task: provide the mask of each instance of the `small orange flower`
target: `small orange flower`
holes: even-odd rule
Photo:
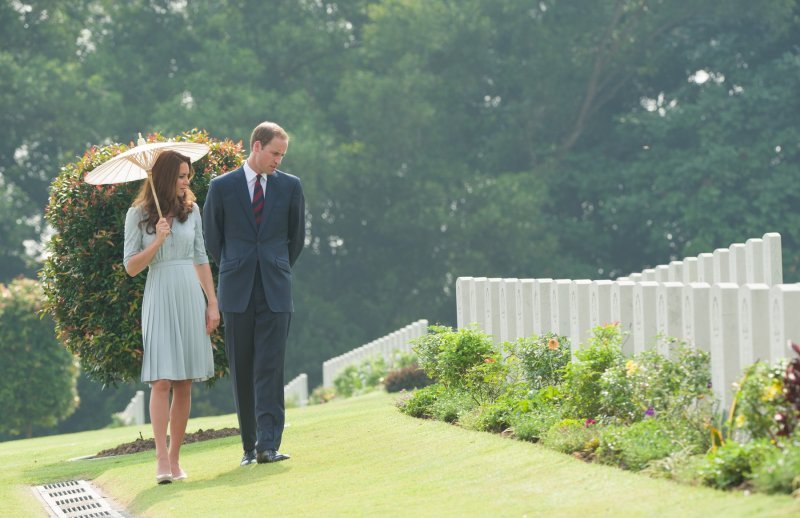
[[[559,348],[559,343],[557,339],[555,338],[551,338],[548,342],[548,349],[553,350],[555,350]]]
[[[488,364],[495,363],[495,359],[490,357],[486,357],[484,361],[484,362]]]

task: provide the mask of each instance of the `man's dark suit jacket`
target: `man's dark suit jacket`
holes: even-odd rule
[[[293,312],[292,289],[292,267],[303,249],[305,236],[304,197],[299,178],[277,170],[268,177],[261,225],[257,229],[243,167],[211,180],[203,212],[206,248],[219,268],[218,291],[218,304],[221,312],[240,313],[245,311],[253,288],[256,264],[260,266],[261,278],[269,308],[274,312]]]

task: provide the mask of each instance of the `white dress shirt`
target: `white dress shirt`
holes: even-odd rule
[[[243,167],[245,172],[248,189],[251,200],[252,201],[254,193],[255,187],[255,181],[259,176],[249,165],[245,160]],[[261,174],[261,180],[262,190],[266,196],[266,183],[268,182],[266,174]]]

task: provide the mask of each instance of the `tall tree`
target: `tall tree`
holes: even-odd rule
[[[759,18],[752,11],[720,20],[698,20],[671,38],[675,60],[681,63],[683,81],[668,89],[656,84],[642,86],[642,97],[626,111],[620,112],[602,142],[585,146],[560,163],[554,174],[555,202],[570,229],[568,249],[608,275],[618,275],[689,256],[777,230],[783,235],[785,271],[789,280],[795,278],[798,264],[797,237],[791,209],[800,193],[793,186],[798,169],[797,132],[792,115],[798,108],[793,91],[797,88],[798,52],[793,46],[800,29],[795,15],[776,20],[771,10]]]
[[[21,2],[3,0],[0,4],[0,28],[4,42],[0,52],[0,130],[0,283],[22,273],[30,274],[34,270],[37,245],[45,226],[41,216],[47,200],[47,186],[62,163],[101,133],[91,120],[96,110],[104,108],[104,97],[91,77],[87,77],[81,67],[80,58],[86,47],[83,30],[87,2],[78,0]]]

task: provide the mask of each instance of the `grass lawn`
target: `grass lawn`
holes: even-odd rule
[[[292,454],[292,460],[272,465],[237,466],[242,453],[238,436],[185,445],[181,462],[191,478],[165,486],[155,485],[153,452],[95,460],[67,461],[136,439],[137,435],[151,436],[149,425],[113,429],[0,443],[0,508],[3,516],[46,516],[29,486],[70,479],[90,479],[135,516],[585,516],[800,516],[800,503],[787,496],[743,495],[675,484],[598,465],[588,464],[536,445],[466,430],[442,423],[414,419],[401,414],[393,406],[394,396],[378,393],[324,405],[289,410],[282,450]],[[190,420],[189,431],[236,426],[235,415]]]

